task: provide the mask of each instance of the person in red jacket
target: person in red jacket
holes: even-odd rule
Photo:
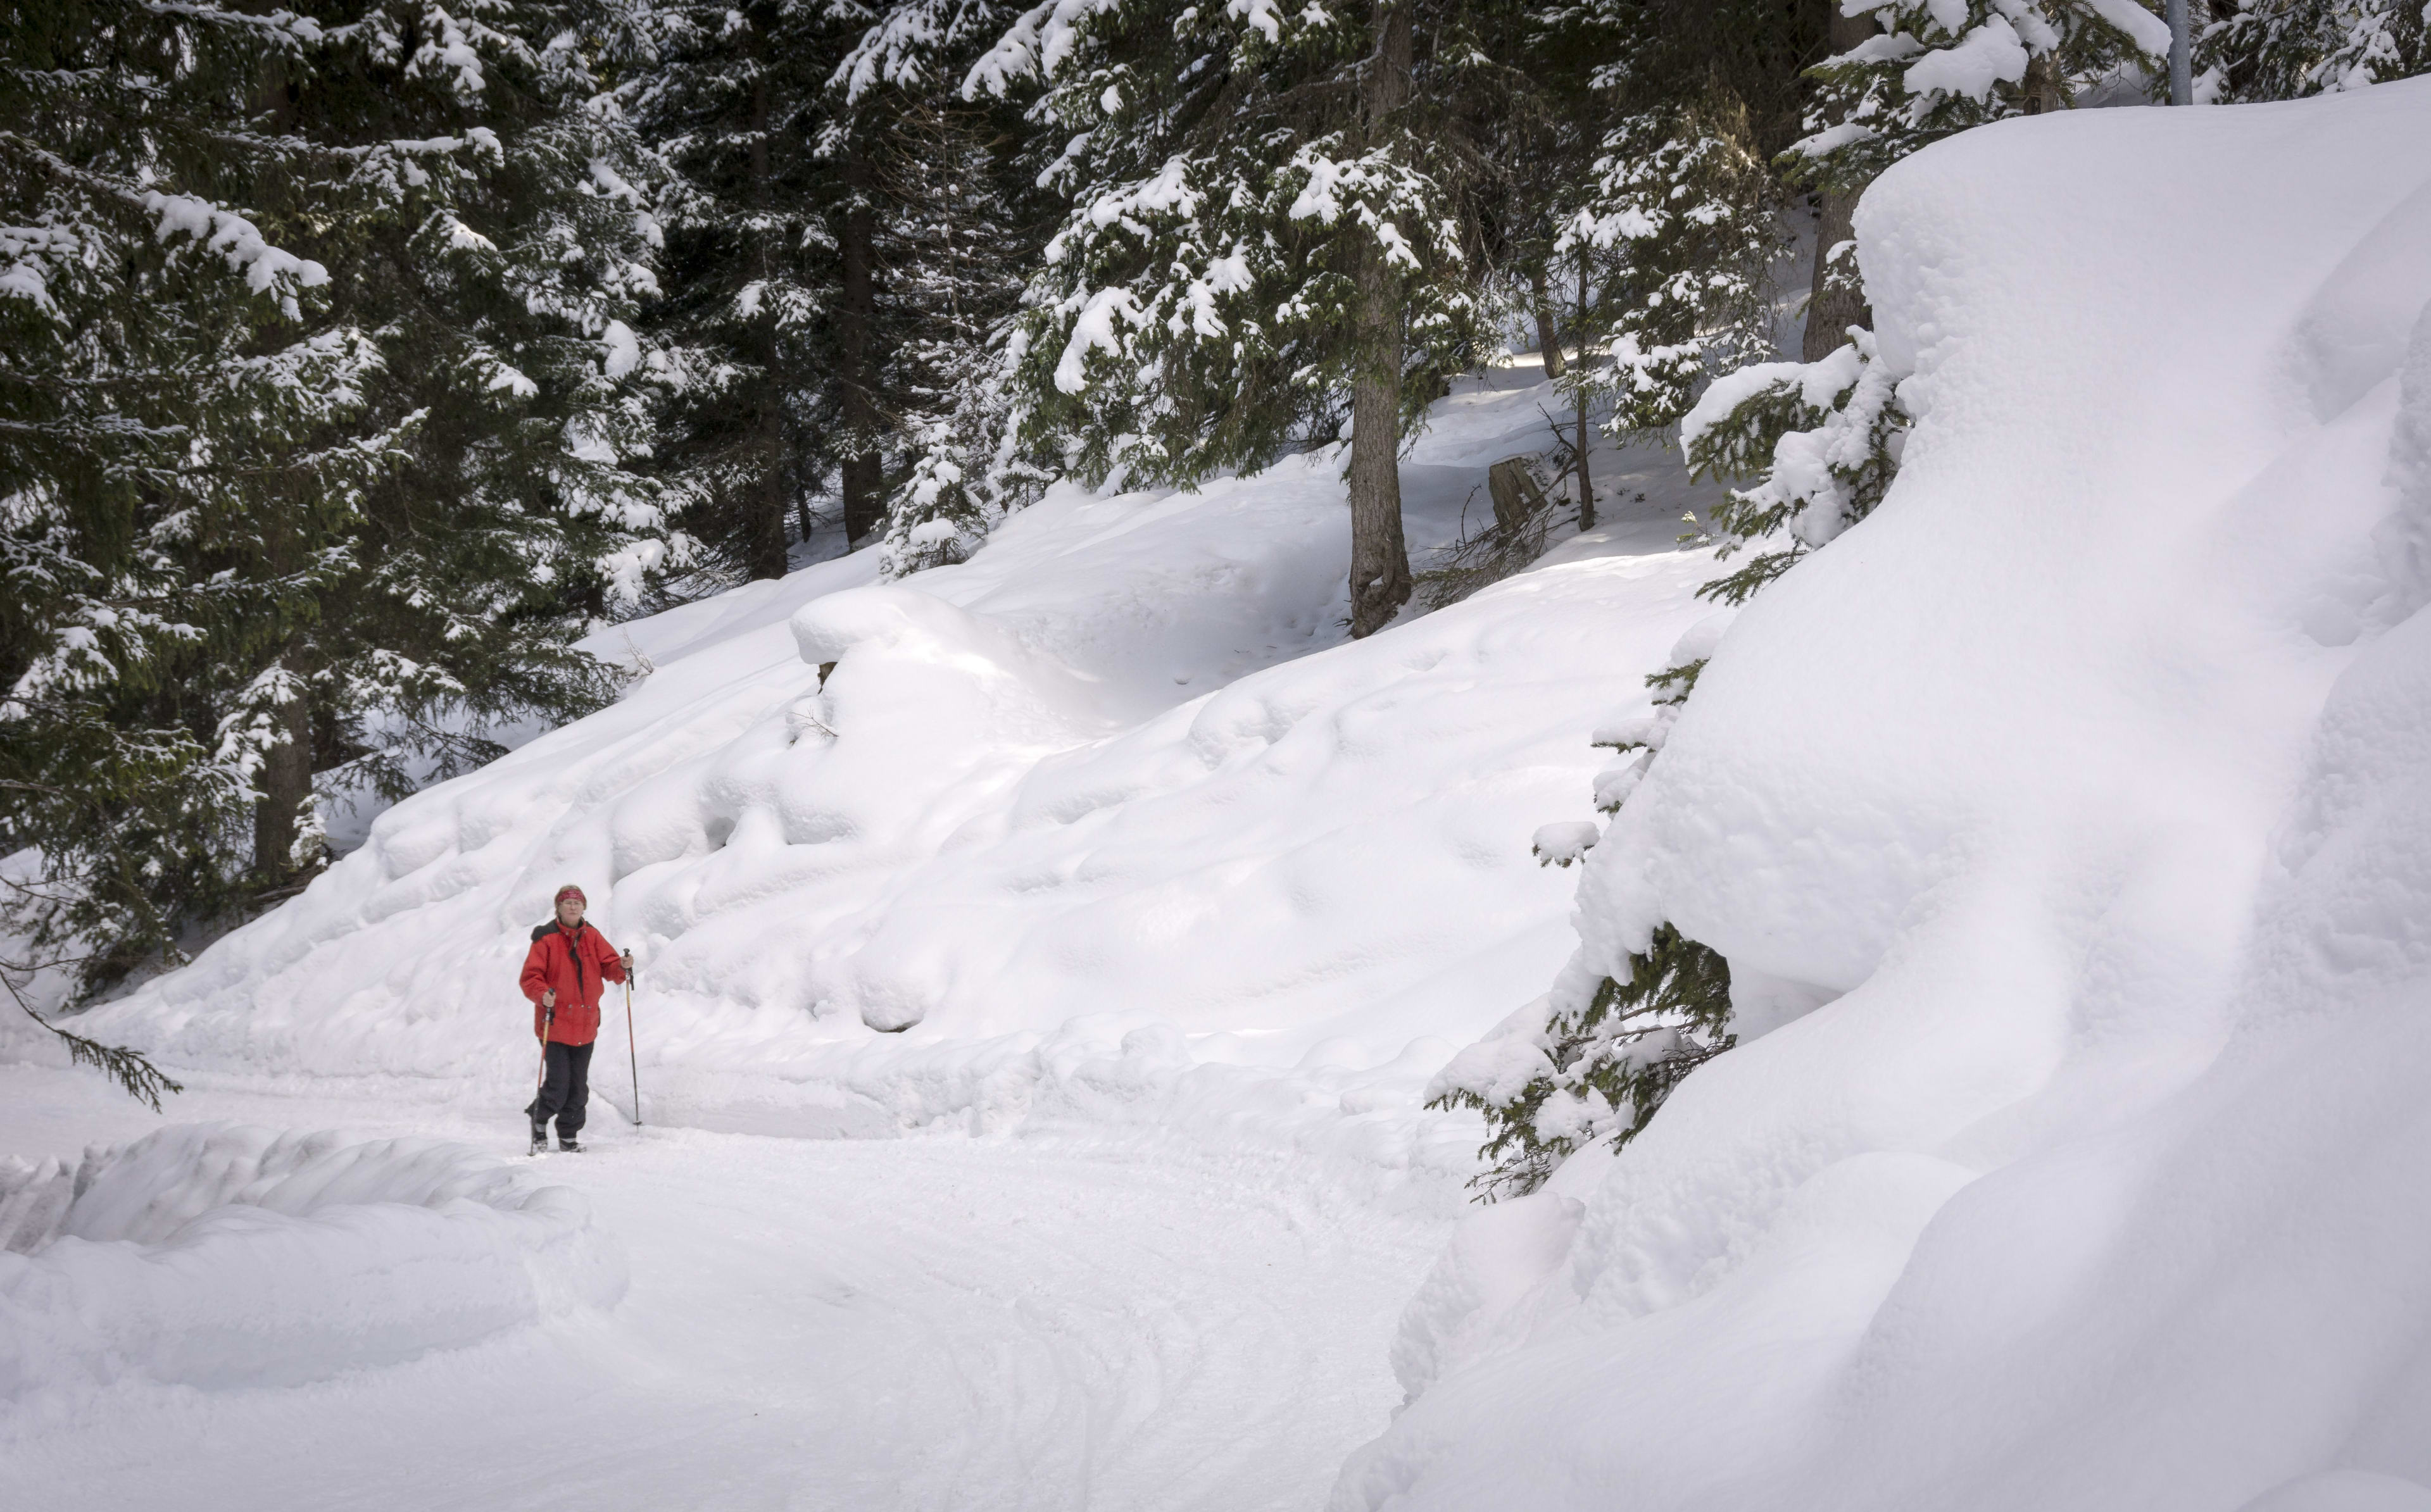
[[[588,1069],[600,1022],[599,1005],[605,982],[626,982],[633,966],[629,951],[620,954],[584,918],[587,900],[579,888],[569,883],[556,893],[554,922],[535,927],[520,980],[521,990],[533,1002],[535,1034],[543,1042],[545,1070],[540,1093],[527,1110],[531,1122],[531,1148],[535,1155],[545,1148],[549,1120],[555,1118],[561,1151],[579,1151],[578,1135],[586,1120]]]

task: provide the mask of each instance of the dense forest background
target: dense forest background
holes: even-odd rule
[[[962,558],[1052,480],[1182,486],[1316,444],[1347,441],[1350,632],[1372,634],[1412,597],[1397,461],[1417,418],[1454,375],[1513,346],[1536,348],[1566,401],[1552,495],[1591,524],[1590,432],[1667,440],[1738,488],[1712,525],[1730,564],[1715,596],[1738,601],[1869,509],[1895,470],[1903,416],[1873,363],[1849,225],[1868,182],[1931,141],[2007,116],[2148,101],[2168,76],[2159,0],[480,0],[256,6],[166,0],[26,0],[0,19],[0,831],[12,989],[42,966],[102,993],[298,889],[327,861],[314,796],[339,784],[395,795],[493,757],[502,727],[573,718],[612,698],[626,674],[574,645],[601,625],[763,577],[840,538],[896,578]],[[2421,0],[2190,0],[2195,101],[2232,104],[2356,88],[2424,69]],[[1805,307],[1802,351],[1773,349],[1785,291]]]

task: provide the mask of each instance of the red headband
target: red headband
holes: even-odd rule
[[[553,903],[562,903],[570,897],[587,904],[587,899],[580,887],[571,884],[560,888],[555,895]]]

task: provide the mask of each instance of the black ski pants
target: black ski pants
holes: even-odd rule
[[[536,1129],[545,1128],[550,1117],[555,1116],[560,1139],[574,1138],[587,1122],[588,1071],[595,1044],[571,1045],[551,1041],[545,1047],[545,1074],[538,1097],[528,1109]]]

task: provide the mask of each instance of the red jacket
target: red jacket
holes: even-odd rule
[[[599,1005],[605,982],[626,980],[620,955],[586,920],[570,934],[553,921],[535,928],[520,981],[522,991],[534,1005],[534,1033],[559,1044],[582,1045],[595,1041],[600,1024]],[[542,1006],[543,993],[552,988],[557,995],[553,1010]]]

